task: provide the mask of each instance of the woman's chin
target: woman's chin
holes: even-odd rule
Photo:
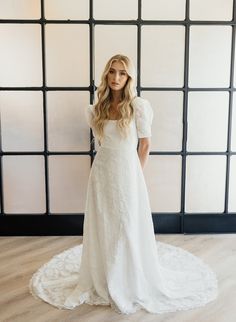
[[[115,85],[111,86],[110,85],[110,89],[114,91],[120,91],[123,89],[117,86],[113,86]]]

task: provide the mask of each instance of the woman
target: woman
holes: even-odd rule
[[[151,313],[160,313],[191,309],[202,306],[216,298],[218,289],[217,280],[215,274],[201,259],[182,249],[156,240],[154,232],[148,193],[143,173],[143,169],[148,160],[151,138],[151,128],[153,117],[153,111],[149,101],[135,95],[135,72],[132,62],[126,55],[115,55],[109,59],[105,67],[98,90],[98,102],[85,110],[86,119],[93,132],[98,148],[89,176],[84,221],[83,244],[67,250],[55,256],[35,273],[30,282],[30,290],[32,294],[61,309],[72,309],[83,303],[94,305],[110,305],[117,313],[132,314],[141,308]]]

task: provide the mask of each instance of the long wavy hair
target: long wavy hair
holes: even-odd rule
[[[123,63],[125,69],[128,75],[128,78],[125,85],[122,90],[121,100],[118,105],[119,117],[118,121],[116,123],[122,137],[126,137],[128,133],[129,125],[134,115],[134,111],[133,107],[131,103],[133,99],[137,96],[136,89],[135,85],[136,73],[133,63],[127,56],[120,54],[116,54],[109,59],[102,74],[101,79],[100,85],[98,86],[97,93],[98,100],[94,107],[94,115],[92,119],[92,126],[95,134],[98,138],[99,143],[104,135],[104,125],[108,122],[110,105],[111,105],[112,93],[108,83],[107,75],[113,62],[116,61]]]

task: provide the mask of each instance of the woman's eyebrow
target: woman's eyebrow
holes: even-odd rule
[[[114,68],[110,68],[110,70],[116,70]],[[122,71],[126,72],[126,70],[120,70],[118,71]]]

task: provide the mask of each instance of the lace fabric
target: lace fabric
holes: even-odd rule
[[[161,313],[172,312],[200,307],[205,305],[216,298],[218,294],[216,274],[212,271],[210,267],[199,258],[181,248],[158,241],[156,241],[156,250],[159,257],[161,267],[167,277],[165,281],[167,288],[172,289],[179,289],[180,294],[184,294],[186,288],[188,291],[192,288],[192,292],[191,296],[176,298],[164,298],[160,303],[157,299],[157,304],[152,308],[147,311],[151,313]],[[73,309],[78,305],[84,303],[92,305],[105,305],[110,306],[118,313],[128,314],[133,313],[141,309],[146,309],[145,305],[138,299],[134,300],[132,310],[125,307],[119,308],[111,297],[106,299],[99,296],[93,287],[86,291],[81,292],[77,300],[77,305],[66,306],[65,304],[66,300],[76,286],[79,278],[79,267],[80,267],[83,245],[81,244],[64,251],[56,255],[47,263],[42,266],[33,276],[29,284],[30,292],[36,299],[40,298],[46,302],[60,309]],[[173,279],[174,276],[168,272],[178,272],[183,276],[178,279]],[[195,280],[193,285],[191,284],[193,271],[195,276]],[[149,299],[152,305],[153,300]],[[194,292],[197,284],[197,290]]]
[[[151,132],[151,128],[154,116],[153,109],[149,101],[140,97],[135,97],[132,102],[132,104],[134,108],[135,119],[137,134],[138,138],[148,137],[152,136]],[[88,107],[86,106],[84,111],[85,113],[86,121],[90,128],[92,125],[91,121],[94,114],[94,105],[90,103]]]
[[[143,173],[136,149],[139,137],[150,135],[153,112],[151,106],[147,101],[137,97],[134,101],[135,119],[130,125],[129,137],[122,141],[115,122],[108,122],[105,127],[105,136],[94,159],[89,176],[86,198],[84,222],[83,243],[56,255],[35,272],[30,281],[29,288],[32,295],[60,309],[73,309],[83,303],[94,305],[110,305],[117,313],[130,314],[142,309],[152,313],[164,313],[190,309],[203,306],[217,297],[218,291],[218,284],[216,275],[212,269],[198,257],[180,248],[156,240],[154,232],[148,193]],[[93,106],[86,110],[89,122],[93,111]]]
[[[154,115],[152,107],[149,102],[148,100],[138,97],[134,100],[133,104],[135,109],[135,118],[138,138],[148,137],[152,136],[151,132],[151,128],[153,120]]]

